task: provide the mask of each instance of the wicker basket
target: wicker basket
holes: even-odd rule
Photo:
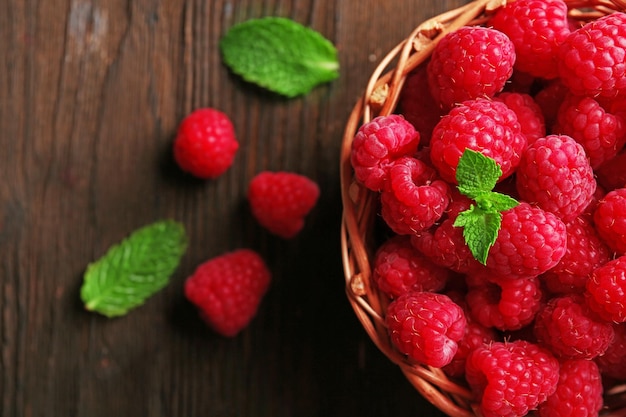
[[[480,416],[478,408],[468,387],[448,378],[442,370],[412,362],[392,346],[383,320],[387,300],[371,283],[371,260],[376,247],[374,232],[378,206],[378,196],[355,181],[350,159],[352,140],[360,126],[378,116],[391,114],[395,111],[401,89],[408,74],[427,60],[441,37],[463,26],[485,24],[490,13],[506,4],[507,0],[475,0],[467,4],[434,17],[422,23],[383,58],[371,76],[362,97],[356,104],[347,122],[342,142],[340,168],[343,211],[341,230],[341,246],[347,297],[357,317],[374,344],[395,364],[399,367],[409,381],[423,397],[448,416],[455,417]],[[566,0],[571,18],[586,22],[615,11],[626,11],[626,0]],[[606,394],[605,405],[601,415],[612,417],[626,416],[626,385],[605,387]]]

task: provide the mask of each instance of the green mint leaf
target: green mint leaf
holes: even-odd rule
[[[502,212],[509,209],[513,208],[519,204],[515,199],[505,194],[489,191],[491,192],[486,192],[475,197],[475,200],[478,206],[483,210],[489,212]]]
[[[308,93],[317,85],[334,80],[339,76],[339,65],[337,51],[334,45],[319,33],[290,19],[278,17],[266,17],[258,19],[252,19],[231,27],[221,39],[219,44],[225,64],[235,73],[239,75],[245,80],[277,93],[291,98]]]
[[[143,304],[148,298],[167,285],[170,277],[177,267],[187,247],[187,239],[184,228],[181,224],[171,220],[162,220],[138,229],[118,244],[112,246],[102,258],[88,265],[80,292],[81,298],[87,310],[96,312],[108,317],[124,316],[130,310]]]
[[[473,199],[480,195],[493,189],[503,172],[494,159],[488,157],[477,151],[469,149],[465,149],[459,161],[456,171],[456,177],[458,184],[458,188],[461,193]]]
[[[498,212],[486,212],[474,205],[469,209],[459,214],[454,223],[454,226],[463,227],[463,236],[474,258],[484,265],[488,256],[489,250],[496,240],[501,224],[501,214]]]

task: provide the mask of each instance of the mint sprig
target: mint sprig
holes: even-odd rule
[[[308,93],[317,85],[334,80],[339,76],[339,65],[337,51],[334,45],[321,34],[290,19],[278,17],[267,17],[245,21],[230,28],[220,40],[219,44],[224,62],[233,72],[239,75],[245,80],[277,93],[291,98]]]
[[[89,265],[86,269],[80,295],[86,309],[110,317],[123,316],[132,309],[141,305],[151,296],[168,284],[171,275],[178,266],[181,258],[187,247],[187,238],[184,228],[181,224],[171,220],[162,220],[138,229],[118,244],[111,246],[104,256]]]
[[[507,195],[492,191],[502,174],[502,170],[494,160],[477,151],[466,149],[459,161],[456,172],[456,176],[459,191],[476,202],[467,210],[460,213],[454,222],[454,226],[463,227],[463,236],[474,258],[484,265],[491,247],[497,238],[501,226],[502,212],[512,208],[519,204],[516,200]]]

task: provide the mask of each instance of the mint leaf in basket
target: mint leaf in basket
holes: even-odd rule
[[[474,258],[485,265],[489,250],[495,241],[501,226],[502,212],[518,205],[516,200],[507,195],[492,191],[503,172],[495,161],[479,152],[467,148],[460,159],[457,167],[456,176],[459,191],[476,202],[467,210],[459,214],[454,223],[458,227],[463,227],[463,236]]]
[[[317,85],[334,80],[339,76],[339,64],[336,49],[333,44],[319,33],[287,18],[275,17],[267,17],[258,19],[252,19],[234,26],[220,39],[220,47],[225,64],[234,72],[246,80],[274,92],[291,98],[308,93]]]
[[[124,316],[130,310],[141,305],[151,296],[168,284],[170,276],[178,266],[181,258],[187,247],[187,238],[183,225],[171,220],[162,220],[138,229],[120,243],[112,246],[102,258],[88,265],[84,275],[84,281],[79,294],[87,310],[99,313],[108,317]]]

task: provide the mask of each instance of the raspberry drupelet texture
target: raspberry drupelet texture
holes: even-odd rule
[[[572,138],[565,135],[549,135],[538,139],[524,150],[521,160],[516,172],[516,184],[519,195],[522,199],[555,214],[564,221],[569,221],[579,216],[585,209],[591,201],[596,190],[596,183],[593,171],[583,147]]]
[[[603,385],[600,372],[596,363],[590,360],[575,359],[562,362],[560,366],[559,377],[555,392],[547,398],[547,400],[539,405],[538,412],[539,417],[597,417],[603,405]]]
[[[602,375],[612,378],[619,381],[626,381],[626,355],[623,353],[626,352],[626,323],[621,323],[619,324],[613,324],[614,334],[614,338],[604,354],[594,359],[598,366]]]
[[[442,178],[451,183],[456,184],[456,168],[465,148],[480,152],[496,161],[503,173],[500,180],[511,175],[518,165],[522,152],[527,145],[527,141],[514,111],[507,107],[503,102],[484,99],[467,100],[449,111],[434,128],[430,144],[431,153],[430,158]]]
[[[250,249],[238,249],[210,259],[199,265],[192,275],[186,279],[184,286],[184,292],[187,299],[196,306],[205,322],[218,333],[227,337],[234,337],[247,326],[257,313],[258,308],[271,282],[271,274],[262,257],[256,252]]]
[[[514,111],[517,116],[521,129],[527,140],[528,145],[532,144],[535,140],[546,136],[546,127],[544,117],[541,108],[531,95],[525,93],[511,92],[504,92],[497,95],[494,100],[503,102],[509,108]]]
[[[438,367],[443,367],[451,362],[458,349],[457,342],[461,340],[465,332],[466,320],[462,308],[445,295],[431,292],[410,292],[402,295],[390,303],[385,314],[385,320],[392,343],[398,350],[412,359],[429,366]]]
[[[623,62],[626,55],[626,13],[616,12],[599,18],[590,22],[570,33],[560,46],[559,51],[559,75],[562,81],[574,94],[593,97],[597,96],[612,97],[626,93],[626,67]]]
[[[514,45],[516,54],[515,69],[545,79],[555,79],[558,75],[558,53],[560,44],[565,40],[570,33],[567,11],[567,4],[562,0],[517,0],[499,8],[489,22],[492,27],[505,33]]]
[[[620,254],[626,254],[626,187],[615,189],[609,192],[599,201],[593,214],[593,220],[600,238],[608,245],[610,249]]]
[[[619,257],[606,263],[593,271],[590,278],[587,282],[586,289],[587,302],[591,309],[606,321],[612,321],[618,323],[626,322],[626,254]]]
[[[626,150],[622,149],[620,153],[613,158],[599,166],[595,171],[597,181],[607,192],[619,188],[626,187],[626,163]]]
[[[184,118],[178,128],[173,147],[174,159],[180,168],[194,176],[203,179],[215,179],[228,170],[232,164],[239,146],[232,123],[226,114],[213,108],[202,108],[194,111]]]
[[[516,417],[525,415],[545,401],[551,395],[555,392],[559,376],[559,362],[550,352],[533,343],[521,340],[510,342],[494,342],[490,344],[476,349],[468,356],[466,364],[466,378],[469,385],[476,394],[480,400],[480,412],[483,417]]]
[[[507,80],[512,76],[515,59],[515,50],[512,43],[505,34],[494,29],[477,26],[466,26],[447,34],[440,41],[434,49],[427,67],[428,80],[432,95],[437,102],[446,110],[464,101],[481,97],[492,97],[503,89]]]
[[[447,269],[436,265],[428,258],[413,247],[409,236],[396,235],[386,240],[376,251],[372,267],[372,277],[379,290],[391,298],[396,298],[402,294],[411,291],[428,291],[435,292],[443,289],[450,273]]]
[[[579,294],[571,294],[552,298],[543,306],[537,314],[534,325],[534,332],[539,344],[550,350],[555,356],[565,359],[592,359],[604,353],[612,341],[614,336],[613,328],[610,323],[600,318],[590,310],[583,296]]]
[[[257,174],[249,183],[247,195],[252,214],[259,224],[275,235],[287,239],[295,237],[304,227],[306,217],[315,206],[320,194],[319,185],[306,176],[291,172],[281,171],[276,172],[264,171]]]
[[[369,189],[375,191],[381,191],[388,175],[389,166],[397,159],[408,155],[410,156],[416,152],[420,141],[420,134],[415,129],[413,125],[400,115],[393,114],[386,116],[379,116],[360,126],[356,133],[351,146],[351,164],[355,172],[356,179]]]

